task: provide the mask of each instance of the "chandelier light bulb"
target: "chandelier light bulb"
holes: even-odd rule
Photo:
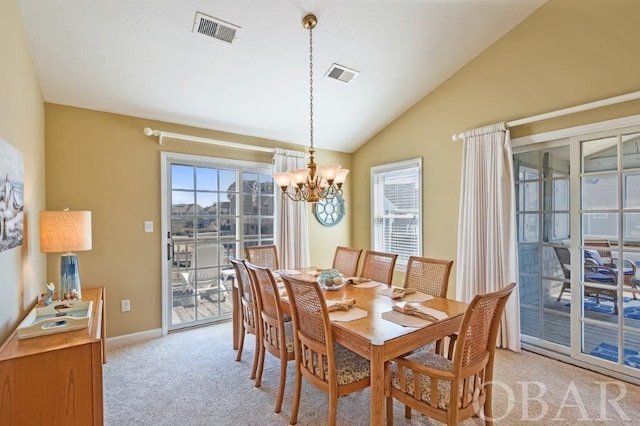
[[[341,184],[345,182],[347,175],[348,174],[350,170],[348,169],[342,169],[338,170],[336,177],[334,182],[337,184]]]
[[[274,179],[279,187],[286,187],[288,186],[291,179],[290,178],[289,174],[286,172],[281,172],[279,173],[275,173],[274,175]]]
[[[293,170],[288,173],[290,178],[292,182],[293,183],[297,185],[301,185],[305,183],[307,179],[308,171],[307,169],[297,169]]]
[[[341,166],[339,165],[327,165],[325,166],[321,166],[319,167],[320,173],[324,179],[325,179],[330,182],[332,182],[336,177]]]

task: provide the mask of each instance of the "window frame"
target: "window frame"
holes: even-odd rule
[[[379,251],[387,251],[382,247],[376,245],[376,215],[376,188],[377,190],[376,178],[385,173],[406,170],[408,171],[417,170],[417,189],[418,199],[417,203],[418,209],[416,223],[417,228],[415,232],[417,236],[416,250],[407,256],[407,261],[409,256],[422,256],[423,251],[422,247],[423,235],[423,204],[422,200],[423,194],[422,157],[418,157],[407,160],[379,165],[371,167],[370,175],[371,205],[371,244],[372,250]],[[400,253],[394,253],[399,255],[394,269],[405,273],[407,264],[406,260],[402,258]]]

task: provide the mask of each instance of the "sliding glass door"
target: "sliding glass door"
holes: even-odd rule
[[[640,378],[640,205],[640,128],[624,128],[603,133],[575,136],[514,147],[514,166],[516,186],[522,342],[545,351],[553,351],[581,362]]]
[[[243,257],[245,246],[261,244],[273,244],[274,216],[274,191],[271,165],[183,155],[168,155],[164,163],[165,181],[166,217],[165,222],[167,263],[165,305],[167,330],[171,330],[230,318],[232,311],[232,288],[234,273],[228,257]]]
[[[580,255],[583,262],[583,278],[579,286],[582,306],[578,321],[573,327],[582,337],[575,342],[574,353],[581,359],[595,362],[599,365],[640,377],[640,302],[638,265],[640,261],[640,133],[634,129],[624,129],[617,132],[609,132],[579,139],[581,167],[580,185],[581,189],[581,208],[580,213],[582,242]]]

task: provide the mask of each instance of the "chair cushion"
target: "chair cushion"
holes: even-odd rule
[[[588,281],[602,283],[615,283],[615,276],[607,271],[599,272],[590,272],[584,274],[585,281]]]
[[[452,362],[448,359],[432,352],[420,351],[405,357],[405,359],[442,371],[452,371]],[[390,371],[391,379],[391,386],[409,395],[414,396],[414,387],[412,370],[406,369],[406,376],[407,380],[406,389],[401,389],[397,364],[391,363]],[[438,382],[438,407],[446,411],[449,404],[450,394],[450,382],[444,381]],[[421,401],[431,405],[430,378],[426,376],[422,376],[421,384],[422,394]]]
[[[370,362],[354,352],[336,343],[334,346],[334,350],[337,374],[337,379],[338,385],[344,385],[355,382],[370,377]],[[328,374],[327,366],[325,364],[325,374]]]
[[[598,266],[602,266],[604,265],[603,260],[598,251],[596,250],[591,250],[587,249],[585,250],[584,251],[584,255],[585,259],[592,259],[596,262]]]
[[[370,377],[370,362],[354,352],[334,342],[334,355],[336,366],[336,373],[338,385],[346,385]],[[317,359],[314,355],[314,365],[316,377],[319,373]],[[324,367],[324,374],[327,378],[329,373],[328,365],[325,358]]]

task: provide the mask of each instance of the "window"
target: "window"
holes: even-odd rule
[[[372,183],[372,242],[373,250],[398,254],[397,267],[401,270],[405,270],[409,256],[422,254],[422,207],[421,172],[422,162],[421,158],[373,167],[371,171]]]
[[[184,235],[193,243],[216,242],[220,247],[222,265],[229,265],[226,260],[229,255],[243,257],[245,247],[256,245],[274,244],[274,194],[273,179],[269,165],[253,164],[224,164],[212,158],[207,164],[171,163],[172,186],[171,201],[172,207],[171,211],[172,235],[175,240]]]

